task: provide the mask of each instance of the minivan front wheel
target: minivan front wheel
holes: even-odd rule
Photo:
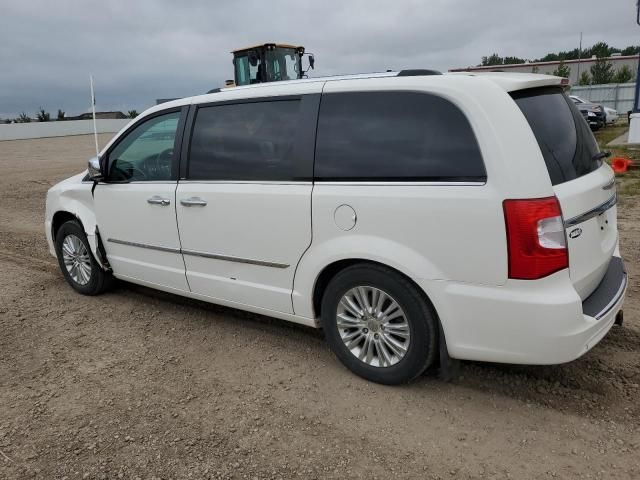
[[[406,383],[418,376],[433,362],[436,353],[437,323],[428,304],[419,290],[404,277],[385,267],[365,264],[349,267],[336,275],[328,285],[323,297],[321,317],[325,335],[332,350],[345,365],[355,373],[371,381],[386,384]]]
[[[96,295],[108,289],[114,281],[111,273],[104,271],[93,257],[87,238],[81,225],[76,221],[67,221],[57,230],[55,241],[56,253],[61,270],[68,283],[78,292],[87,295]]]

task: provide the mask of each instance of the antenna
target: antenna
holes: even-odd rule
[[[94,88],[93,77],[94,76],[90,75],[91,102],[92,106],[93,127],[96,152],[96,157],[99,157],[99,151],[97,131],[96,116],[95,108],[96,100],[95,102]]]

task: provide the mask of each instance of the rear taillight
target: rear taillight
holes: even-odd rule
[[[568,267],[568,254],[561,210],[556,196],[547,198],[507,200],[503,201],[507,237],[509,268],[509,279],[538,279],[549,275],[557,271]]]

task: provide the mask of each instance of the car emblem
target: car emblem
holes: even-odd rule
[[[579,237],[582,233],[582,229],[578,227],[570,231],[569,236],[569,237],[573,239]]]

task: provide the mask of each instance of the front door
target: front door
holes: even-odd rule
[[[182,112],[178,110],[159,114],[143,120],[122,136],[107,153],[107,182],[97,185],[94,192],[94,198],[97,223],[108,260],[116,277],[169,289],[188,291],[176,220],[175,197],[177,182],[177,156],[180,150],[179,126]]]
[[[311,242],[311,209],[313,142],[318,101],[317,95],[302,97],[201,106],[197,109],[191,137],[188,171],[179,183],[176,196],[177,215],[187,276],[192,292],[215,299],[286,313],[293,313],[291,298],[294,274],[298,261]]]

